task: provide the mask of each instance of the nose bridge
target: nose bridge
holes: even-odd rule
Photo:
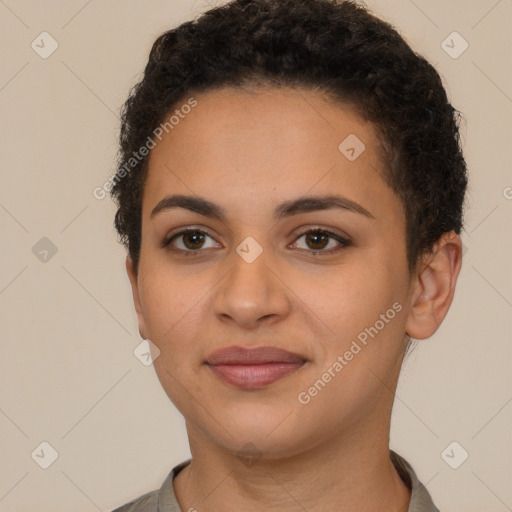
[[[288,308],[288,298],[286,292],[286,288],[276,276],[275,260],[271,254],[271,249],[262,247],[253,237],[247,237],[237,247],[232,256],[232,268],[223,284],[222,288],[215,301],[215,313],[224,317],[228,316],[235,321],[246,326],[252,325],[261,318],[271,315],[284,315]]]

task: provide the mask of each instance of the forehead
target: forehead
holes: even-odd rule
[[[179,119],[150,152],[143,204],[144,216],[167,194],[176,193],[215,197],[221,202],[240,208],[249,202],[265,209],[276,201],[310,193],[342,193],[362,203],[370,204],[397,199],[382,178],[383,167],[380,142],[373,125],[359,116],[349,107],[328,101],[323,95],[308,90],[283,87],[268,89],[259,88],[243,89],[224,88],[193,95],[196,107],[182,110]],[[173,108],[180,113],[180,102]]]

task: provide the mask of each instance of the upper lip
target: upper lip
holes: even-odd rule
[[[295,363],[302,364],[307,360],[300,355],[270,346],[266,346],[250,349],[237,346],[233,346],[214,351],[206,358],[206,363],[210,365],[235,364],[245,365],[271,363]]]

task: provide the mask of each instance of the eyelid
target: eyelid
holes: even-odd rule
[[[323,232],[343,240],[343,241],[350,242],[352,241],[350,236],[344,232],[340,232],[332,228],[324,227],[320,225],[308,225],[296,235],[297,238],[305,234],[312,232]]]

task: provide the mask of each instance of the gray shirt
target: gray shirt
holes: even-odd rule
[[[161,488],[147,493],[112,511],[113,512],[183,512],[178,503],[174,492],[173,481],[177,474],[190,463],[190,458],[174,467],[166,478]],[[439,509],[435,506],[429,493],[425,487],[418,479],[411,465],[404,459],[390,449],[390,458],[402,480],[404,481],[411,491],[411,501],[407,512],[439,512]]]

